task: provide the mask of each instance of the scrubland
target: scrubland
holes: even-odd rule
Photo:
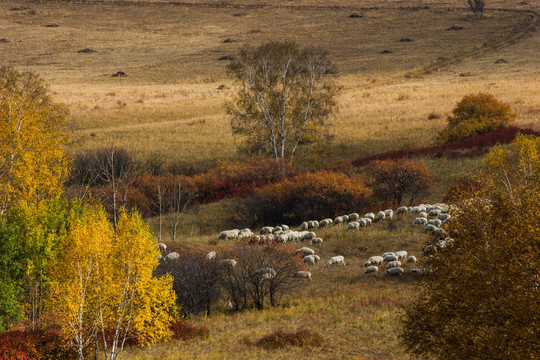
[[[429,145],[444,124],[455,103],[468,93],[487,92],[510,105],[517,114],[517,125],[540,130],[540,64],[539,3],[521,4],[489,0],[484,19],[476,20],[467,12],[465,1],[330,1],[310,0],[257,3],[247,0],[165,4],[162,0],[113,2],[7,1],[0,3],[0,39],[0,65],[9,64],[23,70],[37,70],[50,85],[55,100],[69,105],[74,152],[115,144],[137,154],[142,160],[158,153],[170,163],[181,161],[196,165],[211,160],[237,157],[236,147],[243,139],[233,137],[223,104],[234,97],[236,87],[227,76],[221,56],[234,54],[243,44],[257,44],[270,40],[294,40],[303,45],[316,45],[328,50],[340,71],[336,81],[342,88],[338,97],[339,112],[330,120],[334,140],[324,165],[330,166],[366,155]],[[189,320],[194,324],[208,327],[211,335],[206,339],[159,344],[151,349],[127,349],[126,359],[238,359],[273,358],[362,359],[409,359],[398,343],[400,307],[416,297],[418,280],[408,275],[395,280],[379,274],[374,277],[363,276],[363,263],[369,256],[402,249],[417,255],[427,238],[419,229],[410,228],[411,216],[355,232],[345,232],[344,226],[317,231],[326,241],[319,251],[323,260],[338,254],[345,255],[347,267],[326,269],[322,264],[312,269],[313,280],[298,293],[283,298],[281,307],[237,313],[227,312],[221,302],[213,315]],[[215,204],[204,205],[183,216],[178,245],[220,250],[231,245],[216,240],[221,220],[234,217],[232,199]],[[323,335],[323,344],[318,347],[265,350],[251,343],[277,329],[290,330],[307,327]],[[440,201],[452,177],[480,167],[481,158],[454,159],[423,157],[423,161],[438,175],[440,184],[426,201]],[[464,30],[446,30],[452,25],[461,25]],[[362,14],[362,18],[348,18],[353,11]],[[118,70],[126,73],[127,77],[112,77]],[[228,37],[235,42],[223,43]],[[11,10],[22,5],[24,10]]]

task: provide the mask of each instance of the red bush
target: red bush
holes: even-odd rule
[[[184,340],[184,341],[189,340],[196,338],[209,338],[209,332],[208,328],[204,327],[196,327],[189,324],[181,320],[178,320],[170,324],[170,329],[173,333],[172,337],[175,339]]]
[[[48,330],[20,331],[8,331],[0,334],[0,359],[13,360],[46,360],[74,358],[75,356],[74,350],[63,345],[62,340],[57,330]]]
[[[318,333],[308,329],[300,329],[294,332],[287,332],[280,330],[278,330],[270,334],[263,337],[256,342],[256,345],[269,349],[274,349],[289,346],[321,346],[323,342],[322,336]]]

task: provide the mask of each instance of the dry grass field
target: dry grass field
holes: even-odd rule
[[[529,0],[527,4],[498,0],[488,0],[485,18],[477,21],[468,14],[465,0],[436,1],[406,0],[327,0],[280,0],[261,2],[246,0],[167,3],[161,0],[73,1],[0,1],[0,40],[0,64],[40,73],[49,84],[56,101],[66,103],[71,111],[73,139],[76,151],[116,144],[138,154],[143,159],[157,152],[170,162],[182,161],[195,164],[214,159],[236,157],[236,146],[242,139],[233,137],[223,104],[234,96],[234,86],[225,71],[227,61],[218,61],[220,56],[233,55],[243,44],[257,44],[271,40],[294,40],[303,45],[314,45],[327,49],[340,70],[336,82],[342,86],[338,99],[339,111],[330,121],[335,136],[327,164],[351,160],[366,154],[428,145],[443,126],[454,105],[467,93],[488,92],[511,105],[518,115],[517,124],[540,130],[540,0]],[[213,316],[189,320],[196,325],[209,327],[209,339],[160,344],[150,349],[128,349],[124,357],[130,359],[371,359],[410,359],[398,343],[400,309],[418,294],[417,279],[407,276],[392,280],[381,274],[370,278],[363,275],[363,262],[371,255],[402,249],[418,255],[427,237],[409,225],[413,217],[376,225],[354,234],[336,226],[316,233],[326,240],[320,252],[323,261],[336,254],[346,255],[347,267],[326,269],[323,264],[312,269],[313,281],[297,294],[285,298],[280,308],[229,314],[222,306]],[[207,250],[227,248],[229,243],[215,243],[221,220],[235,216],[231,200],[209,205],[183,216],[180,232],[183,245],[200,247]],[[250,344],[277,329],[294,330],[307,327],[322,333],[323,346],[311,348],[291,347],[269,351]],[[461,160],[422,158],[438,175],[441,183],[428,200],[440,200],[452,176],[479,166],[480,159]],[[463,26],[463,31],[446,30],[453,25]],[[125,71],[127,77],[111,77],[118,71]],[[353,11],[364,15],[360,18],[348,18]],[[222,83],[229,88],[217,90]],[[429,120],[430,113],[440,117]],[[228,37],[236,42],[223,43]],[[411,42],[398,41],[410,37]]]
[[[329,51],[340,72],[337,81],[343,88],[338,99],[340,111],[332,120],[335,138],[329,161],[353,159],[361,155],[399,148],[426,145],[443,125],[454,104],[466,93],[486,91],[509,103],[517,111],[520,125],[535,124],[540,112],[538,50],[540,46],[538,32],[529,32],[539,18],[523,11],[535,5],[516,5],[513,11],[489,9],[484,19],[476,21],[467,12],[462,1],[441,2],[405,1],[322,2],[315,0],[296,2],[282,1],[270,2],[267,6],[243,0],[220,5],[221,1],[209,1],[200,6],[153,4],[137,1],[117,1],[107,5],[81,2],[49,1],[36,2],[6,1],[0,4],[0,37],[10,42],[0,44],[0,63],[37,71],[49,82],[56,99],[69,105],[72,113],[73,138],[81,149],[100,147],[113,143],[130,149],[145,157],[152,153],[160,153],[170,161],[180,160],[194,162],[220,157],[234,157],[236,144],[243,139],[232,137],[223,104],[234,95],[234,88],[225,71],[226,61],[217,60],[224,55],[233,55],[243,44],[255,44],[270,40],[295,40],[301,44],[321,46]],[[116,71],[125,71],[126,78],[111,77]],[[454,24],[465,28],[459,31],[445,30]],[[362,13],[363,18],[348,18],[352,12]],[[427,120],[430,113],[440,114],[440,119]],[[226,84],[230,90],[216,90],[219,84]],[[95,51],[90,53],[78,53],[86,47]],[[494,64],[502,57],[509,63]],[[505,1],[497,1],[493,6],[504,6]],[[10,10],[21,6],[28,8],[21,11]],[[398,42],[407,36],[413,42]],[[237,42],[222,43],[227,37]],[[393,53],[381,54],[386,49]]]

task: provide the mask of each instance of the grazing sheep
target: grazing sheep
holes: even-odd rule
[[[165,261],[165,257],[164,256],[160,254],[157,258],[160,263],[164,261]]]
[[[313,255],[314,259],[315,259],[315,263],[318,264],[320,261],[320,257],[317,255]]]
[[[221,264],[224,266],[231,268],[235,268],[235,267],[237,263],[234,259],[223,259],[222,261],[221,259]]]
[[[312,276],[311,272],[307,271],[298,271],[296,274],[296,276],[302,278],[307,279],[311,281],[312,279],[311,275]]]
[[[269,226],[264,226],[266,227],[261,228],[260,233],[261,234],[265,235],[270,234],[272,234],[274,228]]]
[[[374,273],[378,272],[379,268],[376,266],[370,266],[365,269],[364,274]]]
[[[315,220],[310,220],[312,221],[308,221],[308,225],[309,229],[315,229],[319,228],[319,222]]]
[[[407,258],[406,263],[411,264],[409,263],[416,264],[417,260],[417,258],[415,256],[411,255]]]
[[[333,225],[338,225],[344,222],[344,218],[341,216],[339,216],[335,218],[333,222],[335,224]]]
[[[344,267],[346,265],[344,261],[344,257],[340,255],[332,257],[331,257],[327,263],[327,267],[333,266],[342,263]]]
[[[328,218],[326,219],[322,219],[324,220],[319,221],[319,227],[325,227],[329,225],[333,224],[333,220]]]
[[[387,269],[397,267],[401,267],[401,262],[399,261],[393,261],[389,262],[386,266]]]
[[[315,253],[315,251],[314,250],[307,247],[303,247],[297,251],[301,254],[305,256],[310,255],[314,255]]]
[[[316,261],[314,255],[308,255],[303,258],[303,262],[307,264],[308,265],[315,265]]]
[[[426,212],[420,212],[418,215],[418,217],[422,218],[426,218],[427,220],[427,216],[428,216]]]
[[[209,252],[206,256],[206,259],[209,260],[215,259],[216,257],[216,252],[214,251]]]
[[[290,229],[288,225],[287,225],[281,224],[283,225],[280,225],[283,231],[284,230],[285,231]]]
[[[382,221],[385,220],[385,212],[383,211],[379,211],[377,215],[377,217],[378,221]]]
[[[385,215],[385,219],[387,220],[391,220],[393,219],[393,215],[394,213],[392,209],[388,209],[384,211]]]
[[[228,240],[233,239],[237,239],[240,231],[241,230],[235,229],[231,230],[227,230],[223,231],[218,235],[218,239],[226,239]]]
[[[389,275],[398,276],[399,276],[403,274],[403,268],[399,267],[393,267],[386,270]]]
[[[373,256],[368,259],[368,260],[365,264],[365,266],[369,266],[374,264],[378,265],[382,265],[384,260],[382,256]]]
[[[347,230],[346,228],[347,231],[352,230],[358,230],[360,227],[360,223],[356,221],[352,221],[354,222],[350,222],[347,226]]]
[[[275,234],[283,231],[284,230],[281,226],[277,226],[272,229],[272,233]]]
[[[422,217],[418,217],[414,219],[412,223],[412,226],[415,227],[418,225],[425,224],[427,221],[427,219]]]
[[[345,222],[349,222],[350,220],[348,215],[342,215],[343,221]]]
[[[373,213],[366,213],[364,216],[364,218],[367,218],[371,220],[372,223],[375,219],[375,214]]]
[[[359,227],[364,227],[368,226],[368,219],[364,218],[357,220],[358,224],[359,222]]]
[[[373,221],[371,218],[364,218],[366,222],[366,224],[369,225],[367,226],[372,225]]]
[[[359,219],[360,219],[360,215],[357,213],[353,213],[348,215],[350,221],[355,221]]]
[[[389,254],[390,255],[383,256],[383,260],[384,262],[388,262],[397,261],[398,259],[399,258],[395,255]]]
[[[287,243],[288,239],[288,234],[280,234],[275,237],[275,241],[279,243]]]
[[[426,225],[429,224],[435,225],[436,227],[440,227],[442,223],[443,222],[439,219],[431,219],[433,220],[429,220],[426,224]]]
[[[433,209],[432,208],[429,212],[428,210],[428,216],[432,216],[436,217],[440,215],[441,214],[441,210],[437,208]]]
[[[381,255],[383,258],[389,255],[397,255],[393,252],[387,252],[385,253],[384,253]]]
[[[311,240],[316,237],[316,236],[315,232],[308,232],[304,234],[303,234],[301,238],[302,241],[307,240]]]
[[[398,260],[402,260],[406,258],[408,254],[407,251],[399,251],[394,254],[397,256]]]
[[[168,261],[173,261],[178,260],[180,256],[179,253],[175,252],[171,252],[165,256],[165,260]]]
[[[418,275],[425,275],[429,272],[431,272],[430,270],[420,269],[413,269],[412,268],[411,273]]]
[[[438,215],[437,218],[438,219],[444,222],[445,221],[449,220],[451,217],[451,215],[447,213],[442,213]]]
[[[303,230],[308,230],[309,228],[308,222],[302,222],[300,226],[300,229]]]
[[[408,213],[408,208],[406,206],[403,206],[399,207],[396,211],[396,215],[402,214],[404,213]]]
[[[314,238],[310,240],[309,244],[310,246],[317,245],[322,246],[323,240],[322,238]]]
[[[438,228],[435,225],[431,224],[426,224],[424,227],[424,228],[423,232],[426,233],[432,233]]]
[[[158,243],[157,246],[161,253],[161,254],[165,254],[167,249],[167,248],[166,244],[162,243]]]

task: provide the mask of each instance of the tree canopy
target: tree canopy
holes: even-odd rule
[[[402,341],[409,351],[416,355],[427,358],[456,359],[540,359],[540,335],[538,330],[540,323],[540,273],[537,260],[540,256],[540,226],[538,221],[540,210],[540,183],[529,181],[540,176],[538,160],[540,153],[540,138],[519,136],[510,146],[496,148],[487,157],[481,187],[464,187],[465,195],[454,197],[461,200],[456,206],[453,220],[448,230],[455,237],[451,241],[447,238],[447,246],[426,258],[425,265],[428,270],[419,299],[406,309]]]
[[[45,82],[36,74],[32,72],[25,72],[21,73],[10,67],[0,67],[0,213],[4,212],[17,201],[24,201],[28,203],[34,203],[44,198],[53,197],[61,193],[63,180],[66,176],[68,169],[68,158],[64,151],[68,140],[67,134],[63,130],[67,120],[67,110],[63,105],[55,104],[52,100]]]
[[[237,57],[228,67],[229,74],[239,85],[237,96],[227,107],[232,120],[233,133],[247,137],[240,147],[240,151],[249,155],[270,155],[278,162],[287,162],[291,164],[298,158],[311,158],[322,151],[327,132],[324,126],[325,122],[336,107],[334,96],[338,89],[333,80],[335,69],[326,52],[319,49],[301,49],[295,42],[269,42],[256,47],[246,46],[241,49]]]

